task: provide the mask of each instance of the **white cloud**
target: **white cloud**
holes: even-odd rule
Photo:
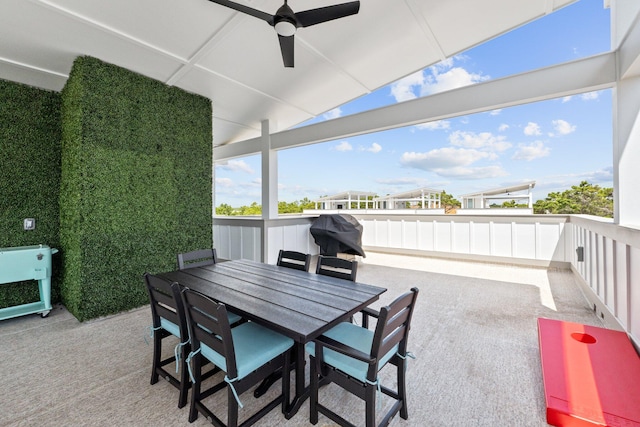
[[[337,118],[342,116],[342,111],[340,107],[338,107],[334,109],[327,112],[323,114],[323,118],[327,120],[329,120]]]
[[[216,164],[216,168],[233,172],[245,172],[249,174],[253,174],[254,172],[252,168],[245,162],[241,160],[230,160],[223,164]]]
[[[585,93],[581,95],[581,99],[584,101],[588,101],[598,99],[599,95],[599,92],[597,91],[593,91],[591,92]]]
[[[494,109],[496,110],[492,110],[488,113],[492,116],[496,116],[501,114],[502,110],[503,109]]]
[[[229,178],[217,178],[215,179],[216,187],[221,187],[230,188],[234,186],[234,182]]]
[[[492,154],[473,149],[445,147],[421,153],[415,152],[406,152],[401,156],[400,163],[405,166],[430,171],[439,170],[443,168],[449,168],[463,166],[467,166],[479,160],[483,159],[490,158]]]
[[[418,71],[397,81],[391,85],[391,93],[397,102],[405,101],[417,98],[417,96],[414,92],[414,87],[422,87],[425,83],[423,71]]]
[[[382,149],[381,145],[377,143],[373,142],[370,147],[360,147],[360,151],[367,151],[373,153],[377,153],[381,151]]]
[[[480,179],[493,178],[508,175],[500,166],[487,166],[485,167],[473,167],[475,168],[458,167],[447,169],[439,169],[435,171],[438,175],[445,177],[459,179]]]
[[[507,124],[501,124],[498,129],[501,132],[503,132],[509,129],[510,126]]]
[[[450,122],[446,120],[437,120],[439,121],[434,121],[415,125],[415,127],[421,130],[423,129],[430,130],[434,130],[449,129],[450,127]]]
[[[479,133],[460,131],[454,131],[449,136],[449,140],[452,145],[461,147],[494,151],[502,152],[508,149],[513,145],[506,140],[506,137],[501,135],[496,136],[489,132],[483,132]]]
[[[480,74],[471,73],[461,67],[452,67],[441,73],[441,67],[433,66],[428,69],[431,74],[426,76],[425,83],[421,88],[420,95],[423,96],[441,92],[467,86],[489,79],[489,76],[483,76]]]
[[[333,147],[331,148],[334,150],[343,152],[346,151],[351,151],[353,148],[351,144],[347,141],[341,141],[341,142]]]
[[[488,80],[490,76],[484,76],[480,74],[472,73],[461,67],[454,67],[454,59],[450,58],[426,69],[412,74],[403,78],[392,84],[390,88],[391,94],[397,102],[401,102],[436,93],[474,84],[483,81]],[[456,60],[464,59],[461,57],[455,57]]]
[[[550,149],[544,145],[544,143],[540,141],[535,142],[530,144],[519,144],[517,150],[512,157],[513,160],[522,160],[529,161],[540,158],[548,156],[550,153]]]
[[[555,133],[550,133],[550,136],[555,136],[566,135],[572,133],[576,130],[576,125],[572,125],[566,121],[561,119],[553,120],[552,123]]]
[[[591,92],[584,93],[578,96],[583,101],[590,101],[599,99],[600,91],[593,91]],[[561,99],[561,103],[566,103],[572,100],[574,96],[566,96]]]
[[[528,123],[524,130],[524,134],[528,136],[530,136],[541,135],[541,131],[540,127],[537,123],[533,122],[528,122]]]
[[[399,185],[404,185],[402,186],[409,185],[419,187],[425,186],[426,180],[422,178],[402,177],[403,178],[383,179],[376,179],[375,182],[381,184],[398,186]]]

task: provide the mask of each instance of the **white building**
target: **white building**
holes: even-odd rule
[[[535,186],[535,181],[528,182],[512,186],[495,188],[490,190],[466,194],[460,196],[463,209],[485,209],[490,208],[492,204],[496,204],[501,205],[503,202],[514,201],[518,204],[526,204],[529,209],[533,209],[533,199],[532,190]]]
[[[322,197],[314,201],[316,210],[319,210],[366,209],[374,207],[374,198],[377,193],[358,191],[346,191],[334,195]]]
[[[442,190],[436,190],[425,187],[407,191],[388,195],[374,198],[375,205],[376,209],[404,209],[408,208],[427,209],[439,209],[441,206],[441,201],[440,197]]]

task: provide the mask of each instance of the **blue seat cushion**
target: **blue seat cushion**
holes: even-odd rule
[[[174,323],[162,317],[160,319],[160,326],[176,337],[180,338],[180,328]],[[228,312],[228,316],[229,324],[232,325],[241,320],[243,318],[235,313]]]
[[[232,325],[242,320],[242,317],[236,314],[231,312],[227,312],[227,314],[229,325]]]
[[[236,362],[238,374],[237,378],[241,379],[274,358],[290,349],[294,343],[292,339],[252,322],[246,322],[231,329],[235,351]],[[227,372],[226,360],[224,356],[214,350],[205,344],[201,342],[201,354],[225,372]]]
[[[347,322],[343,322],[323,334],[323,335],[369,355],[371,351],[374,333],[370,330]],[[368,366],[366,363],[324,347],[324,362],[360,381],[365,383]],[[377,366],[377,370],[381,369],[391,358],[397,351],[398,347],[397,345],[381,358]],[[306,344],[305,348],[308,353],[315,356],[315,343],[311,342]]]
[[[180,338],[180,328],[174,323],[162,317],[160,319],[160,326],[176,337]]]

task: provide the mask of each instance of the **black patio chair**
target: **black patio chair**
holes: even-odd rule
[[[178,268],[181,270],[186,268],[199,267],[210,265],[214,264],[218,262],[217,253],[215,248],[210,249],[205,249],[197,250],[185,253],[181,253],[177,254]]]
[[[226,426],[203,402],[205,398],[223,389],[227,389],[227,427],[237,427],[241,395],[279,369],[289,372],[293,340],[272,330],[259,325],[254,322],[245,322],[231,329],[229,325],[226,307],[202,294],[185,288],[181,294],[189,328],[192,350],[186,363],[192,363],[192,390],[189,417],[189,422],[195,422],[200,412],[212,423],[217,426]],[[289,401],[290,377],[285,375],[282,381],[282,388],[280,394],[243,422],[241,426],[248,426],[253,424],[280,404],[283,412]],[[226,373],[224,380],[205,390],[202,389],[202,365],[205,360],[210,361]]]
[[[354,281],[356,280],[358,262],[354,260],[353,261],[342,258],[334,257],[333,256],[319,255],[315,273],[333,277]]]
[[[311,258],[311,254],[305,254],[301,252],[280,250],[278,256],[277,265],[294,269],[308,272],[310,264]]]
[[[379,313],[367,312],[378,317],[375,331],[346,322],[341,323],[306,345],[306,349],[310,356],[310,422],[315,425],[318,421],[318,413],[323,414],[339,425],[353,427],[349,421],[319,402],[319,386],[334,383],[365,401],[365,427],[376,427],[376,395],[379,391],[394,399],[395,403],[384,416],[379,426],[385,426],[399,412],[402,419],[408,419],[406,388],[406,357],[412,355],[406,351],[410,323],[418,292],[417,287],[410,290],[397,298],[389,305],[382,308]],[[388,364],[396,366],[397,376],[397,391],[380,384],[378,373]]]
[[[186,405],[189,382],[186,363],[186,358],[190,350],[187,325],[182,303],[180,297],[179,289],[176,284],[145,272],[144,277],[149,296],[152,316],[153,354],[151,381],[152,385],[158,382],[159,377],[163,378],[179,390],[178,408],[182,408]],[[171,336],[177,337],[180,342],[172,356],[162,360],[162,341]],[[163,368],[171,362],[175,362],[179,377]]]
[[[177,254],[178,268],[181,270],[189,268],[201,267],[218,263],[217,252],[215,248],[211,249],[207,249],[197,250],[185,253],[181,253]],[[245,320],[242,317],[230,311],[228,312],[229,318],[229,322],[232,326]]]

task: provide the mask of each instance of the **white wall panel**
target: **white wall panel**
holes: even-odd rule
[[[437,222],[435,225],[434,242],[435,250],[443,252],[450,252],[452,248],[452,244],[451,240],[452,238],[451,222]]]
[[[604,289],[604,302],[613,314],[615,311],[615,291],[614,272],[615,268],[614,266],[613,241],[609,238],[603,236],[603,261],[601,264],[602,277]]]
[[[379,219],[376,223],[376,245],[379,246],[390,247],[389,236],[389,223],[387,220],[383,221]]]
[[[403,240],[402,247],[408,249],[418,249],[418,230],[419,224],[415,221],[406,221],[402,220],[403,236]]]
[[[599,278],[599,267],[601,260],[601,242],[600,236],[596,232],[590,231],[589,233],[590,245],[590,249],[593,255],[591,257],[589,264],[589,269],[590,279],[594,284],[594,289],[596,289],[598,295],[603,302],[604,300],[604,294],[602,284]]]
[[[276,264],[278,255],[280,249],[288,249],[286,242],[287,227],[270,227],[267,231],[269,246],[267,249],[267,255],[265,261],[270,264]]]
[[[470,252],[475,254],[484,255],[491,255],[491,233],[490,223],[480,223],[474,222],[470,225],[471,231]]]
[[[388,242],[388,246],[394,248],[403,248],[402,222],[399,220],[389,220],[387,223]]]
[[[630,249],[630,261],[629,272],[630,278],[629,283],[630,283],[628,299],[629,315],[629,322],[628,331],[633,334],[636,339],[640,338],[640,248],[635,247]]]
[[[419,238],[419,244],[418,249],[422,250],[431,251],[435,251],[434,238],[434,233],[435,221],[421,221],[418,228]]]
[[[470,248],[471,238],[471,226],[470,222],[456,222],[451,224],[452,230],[452,252],[469,254],[471,251],[471,246]]]
[[[563,260],[564,246],[563,241],[561,238],[561,228],[560,224],[555,224],[537,223],[536,249],[537,257],[540,259],[550,260],[559,258],[554,253],[559,253]]]
[[[514,231],[514,252],[513,256],[517,258],[524,258],[537,259],[536,248],[536,224],[516,224],[513,225]]]
[[[375,246],[376,241],[375,220],[362,219],[358,221],[363,227],[362,242],[364,246]]]
[[[616,309],[614,314],[620,323],[626,328],[628,327],[628,309],[627,305],[629,296],[628,294],[629,278],[628,272],[629,264],[629,255],[627,245],[621,242],[615,242],[615,281],[615,305]]]
[[[500,223],[494,222],[491,224],[492,232],[492,240],[493,256],[512,257],[512,238],[513,240],[511,223]]]

